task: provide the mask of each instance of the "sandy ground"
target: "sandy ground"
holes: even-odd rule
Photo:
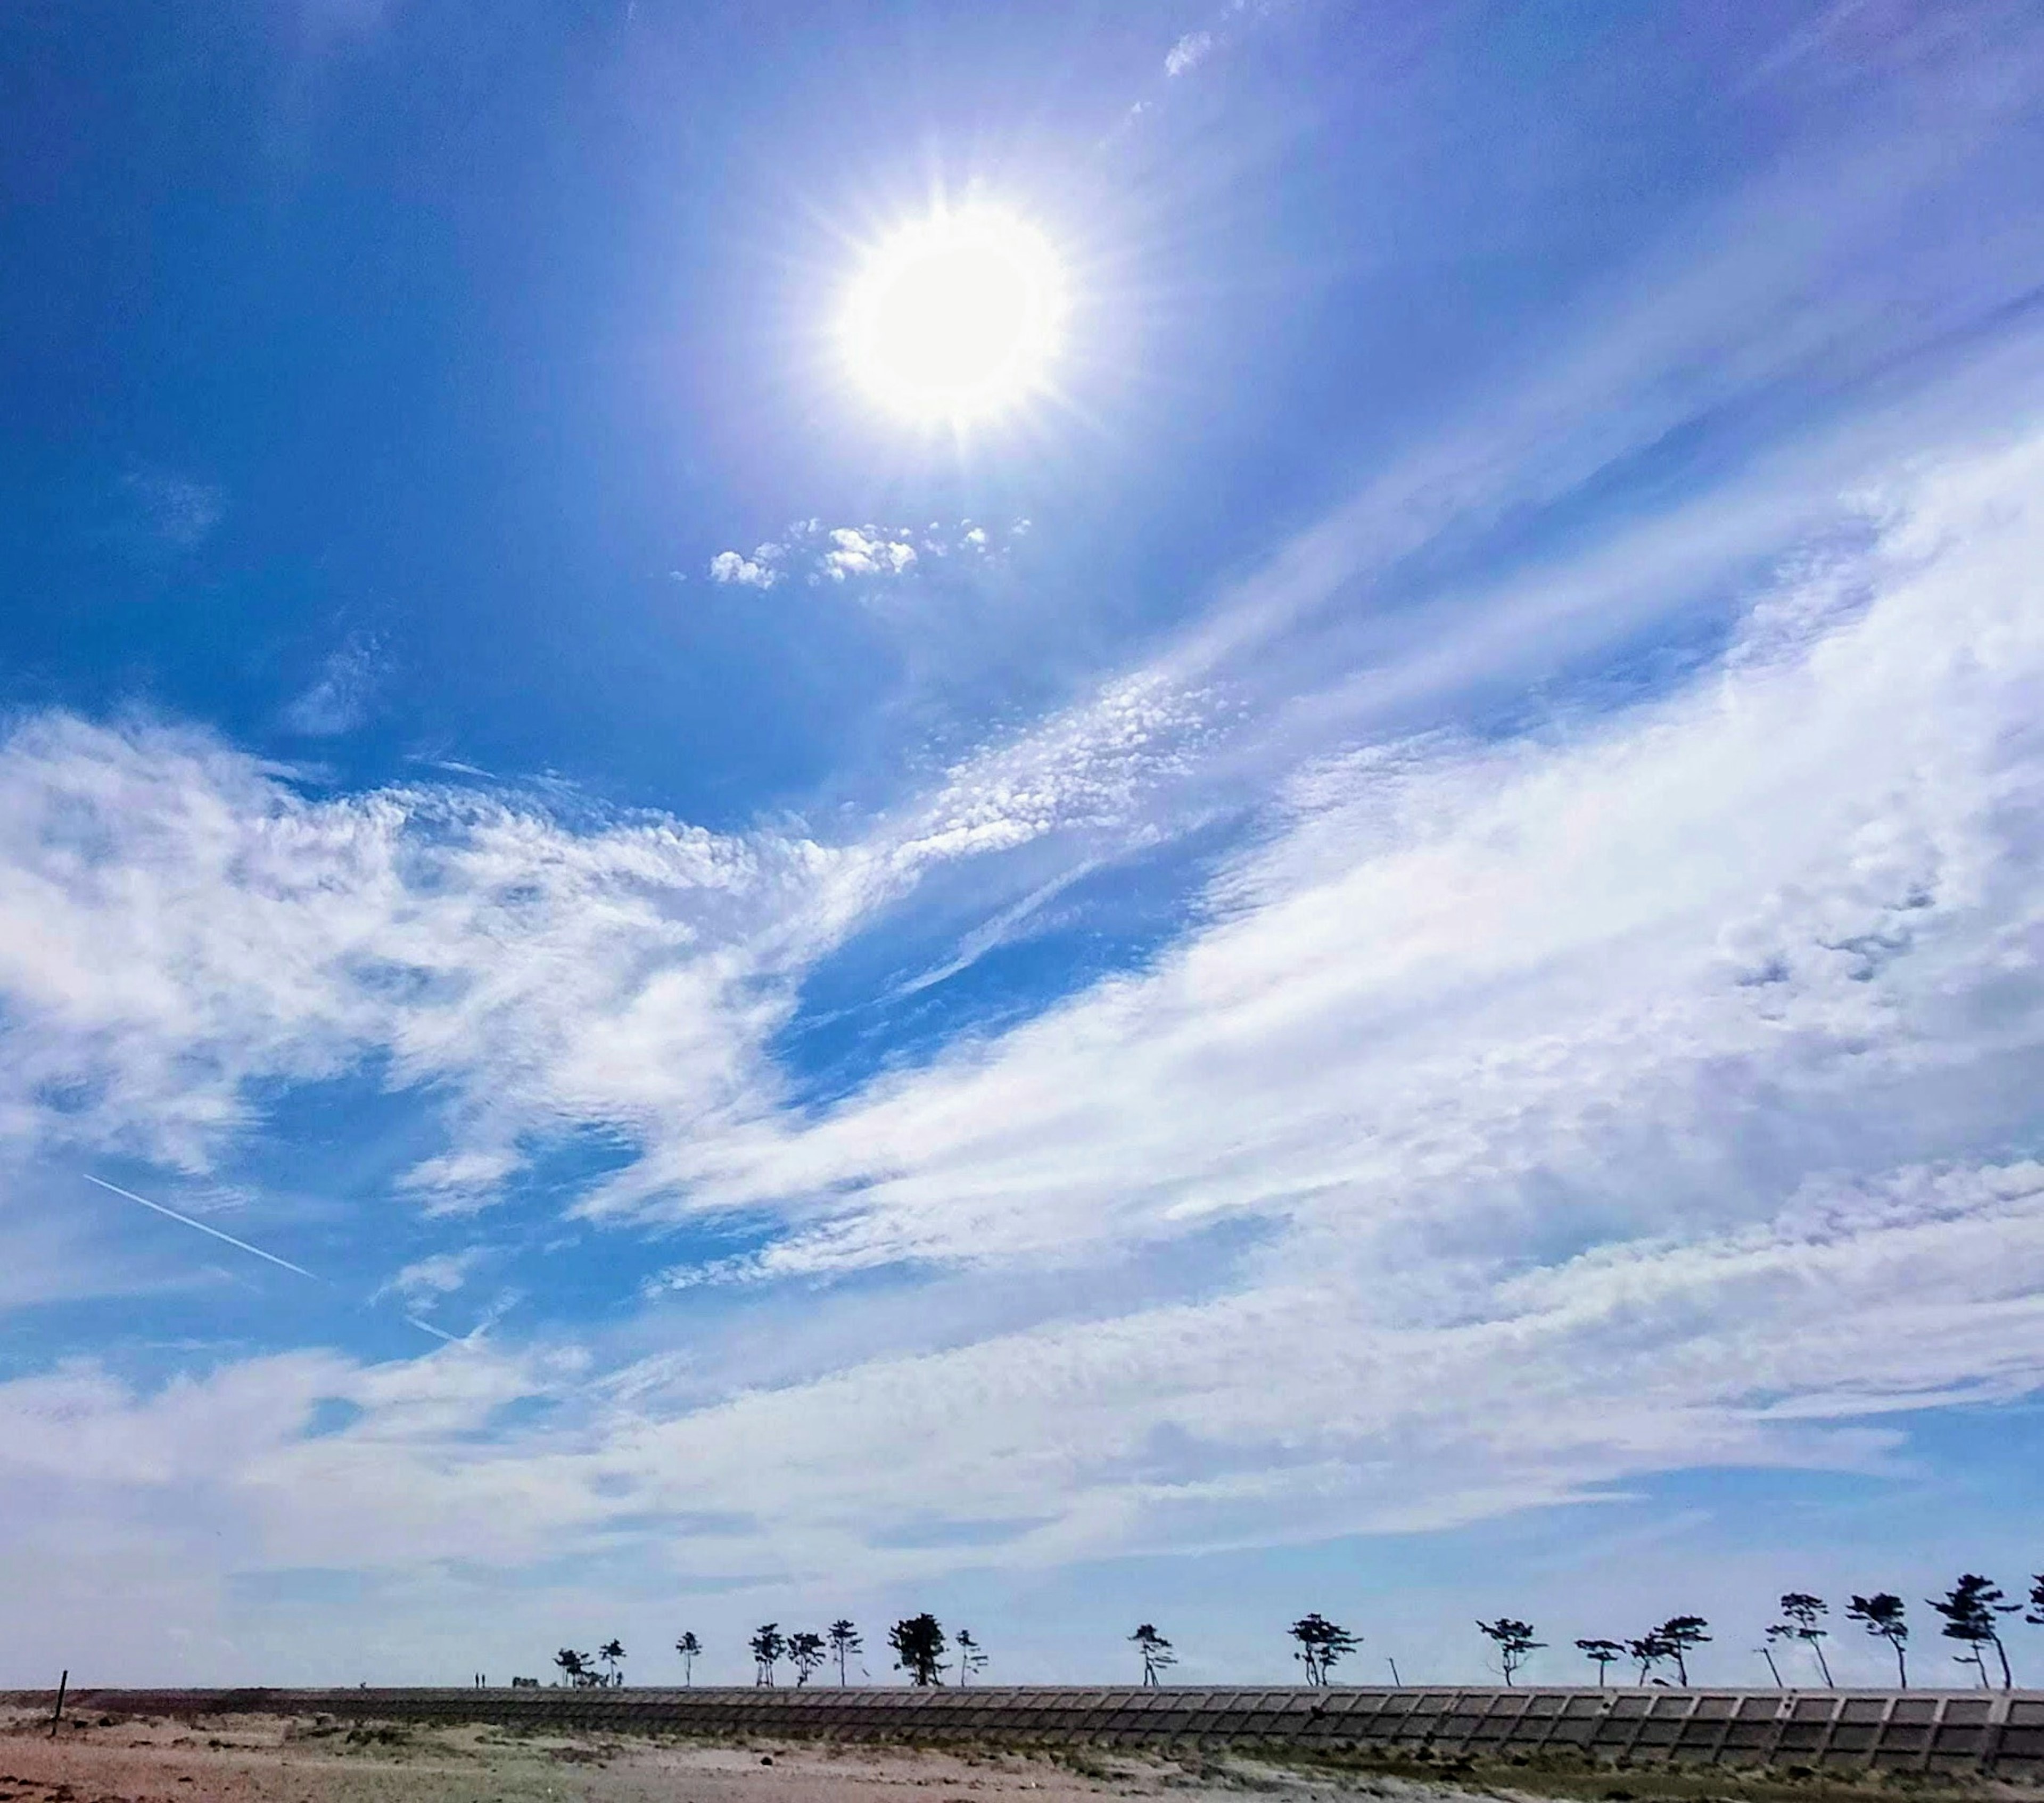
[[[46,1722],[16,1714],[0,1720],[0,1803],[191,1803],[197,1798],[247,1803],[825,1803],[826,1799],[873,1803],[1068,1803],[1108,1797],[1243,1798],[1249,1790],[1305,1803],[1307,1799],[1368,1793],[1404,1803],[1447,1803],[1461,1793],[1381,1778],[1337,1790],[1335,1782],[1231,1764],[1082,1753],[1065,1757],[996,1751],[923,1752],[817,1743],[708,1744],[699,1741],[525,1736],[488,1727],[362,1726],[318,1719],[220,1716],[198,1722],[87,1717],[51,1738]]]

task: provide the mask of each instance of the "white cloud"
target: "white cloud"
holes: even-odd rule
[[[890,540],[883,535],[871,536],[855,529],[835,529],[829,535],[831,548],[823,556],[820,568],[832,580],[842,581],[851,575],[901,575],[915,565],[918,559],[914,547],[904,540]]]
[[[1878,595],[1824,636],[1766,656],[1750,640],[1715,682],[1554,746],[1381,748],[1324,763],[1300,780],[1293,829],[1223,874],[1212,898],[1219,920],[1143,976],[1107,984],[992,1044],[972,1044],[809,1124],[662,1148],[609,1194],[617,1206],[664,1180],[688,1208],[811,1201],[824,1220],[768,1259],[788,1271],[933,1258],[1070,1257],[1238,1210],[1304,1221],[1360,1209],[1381,1229],[1416,1205],[1439,1213],[1459,1185],[1477,1215],[1544,1222],[1538,1190],[1633,1221],[1768,1206],[1769,1172],[1737,1170],[1769,1133],[1825,1148],[1849,1140],[1874,1096],[1895,1144],[1956,1133],[1971,1107],[1950,1092],[1968,1062],[2038,1050],[2044,1023],[2007,963],[2041,930],[2027,883],[2044,853],[2031,720],[2044,655],[2030,570],[2044,549],[2044,524],[2022,498],[2044,471],[2034,448],[1941,476],[1842,587]],[[947,832],[1004,846],[1043,825],[1055,791],[997,781],[986,828],[962,817]],[[1775,1098],[1744,1152],[1721,1142],[1711,1115],[1745,1092]],[[1635,1133],[1667,1146],[1650,1208],[1619,1192],[1647,1169]],[[1977,1040],[1960,1024],[1992,994],[2000,1029]],[[1920,1124],[1887,1094],[1915,1084]]]
[[[676,1555],[694,1578],[1072,1558],[1446,1525],[1701,1463],[1888,1469],[1896,1409],[2022,1394],[2044,1382],[2044,1171],[1966,1154],[2020,1129],[2044,1057],[2040,565],[2044,447],[2033,443],[1917,477],[1847,581],[1770,596],[1716,673],[1666,698],[1542,742],[1393,746],[1323,759],[1295,782],[1288,824],[1216,881],[1206,923],[1152,969],[1105,984],[1026,1026],[882,1081],[809,1124],[778,1112],[760,1037],[785,1004],[753,999],[762,972],[801,967],[922,856],[928,826],[837,855],[652,830],[577,836],[501,809],[449,820],[413,801],[315,809],[217,748],[48,723],[0,761],[18,797],[31,753],[103,809],[143,772],[198,790],[237,871],[317,853],[279,913],[216,878],[202,913],[260,943],[302,998],[297,1013],[176,920],[164,875],[137,871],[136,823],[67,807],[67,845],[94,848],[98,886],[175,955],[148,962],[252,1013],[236,1055],[244,1063],[389,1043],[409,1068],[466,1086],[468,1128],[486,1148],[536,1118],[630,1120],[674,1197],[640,1188],[632,1205],[752,1206],[796,1228],[751,1260],[675,1278],[812,1277],[882,1263],[1097,1270],[1231,1219],[1257,1228],[1194,1294],[833,1360],[770,1383],[678,1373],[661,1358],[604,1374],[573,1350],[461,1348],[387,1367],[310,1355],[257,1362],[145,1396],[86,1368],[0,1387],[1,1447],[23,1478],[139,1496],[209,1486],[259,1560],[350,1566],[474,1557],[514,1563],[680,1510],[730,1518]],[[931,1494],[992,1538],[970,1548],[889,1546],[880,1528]],[[364,1411],[340,1431],[302,1437],[322,1395]],[[545,1401],[545,1428],[490,1429],[501,1408]],[[444,1293],[467,1264],[425,1261],[408,1289]],[[355,921],[355,964],[306,962]],[[329,909],[305,943],[277,936],[309,906]],[[982,774],[1004,807],[1035,819],[1024,792]],[[171,1036],[101,998],[97,1017]]]
[[[710,561],[709,575],[720,583],[769,589],[797,574],[812,585],[859,579],[893,579],[909,575],[926,566],[926,560],[962,559],[980,564],[997,562],[1002,554],[983,528],[963,521],[951,527],[934,521],[924,529],[868,524],[826,529],[814,518],[792,523],[781,538],[758,544],[749,557],[732,551],[722,552]],[[1022,521],[1008,535],[1012,538],[1025,532],[1028,522]]]
[[[420,1182],[456,1191],[503,1175],[518,1134],[610,1108],[672,1107],[677,1082],[711,1116],[755,1085],[754,1042],[783,1003],[762,986],[799,940],[802,905],[832,860],[819,847],[766,836],[740,841],[665,823],[576,834],[532,811],[444,791],[401,790],[335,801],[307,801],[274,771],[200,735],[146,726],[117,732],[48,716],[22,723],[0,746],[0,977],[9,1058],[0,1080],[0,1143],[127,1151],[190,1171],[209,1168],[217,1147],[257,1124],[249,1094],[257,1082],[330,1077],[380,1055],[398,1084],[446,1082],[462,1129],[458,1144],[420,1169]]]
[[[783,579],[784,573],[776,567],[779,547],[762,544],[749,559],[734,551],[719,552],[710,562],[708,572],[713,581],[724,584],[770,589]]]
[[[1214,34],[1204,29],[1184,34],[1173,44],[1164,60],[1166,75],[1175,78],[1189,73],[1206,59],[1214,48]]]
[[[376,1299],[393,1295],[413,1310],[432,1306],[433,1303],[461,1290],[487,1255],[480,1248],[471,1248],[460,1252],[432,1255],[402,1267],[376,1294]]]
[[[309,736],[332,736],[351,731],[363,722],[378,675],[378,651],[374,640],[355,636],[325,659],[318,678],[283,709],[282,722],[292,732]]]

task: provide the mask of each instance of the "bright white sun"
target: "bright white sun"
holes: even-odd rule
[[[896,233],[874,249],[853,286],[842,325],[846,353],[854,378],[873,396],[905,416],[956,422],[991,414],[1020,400],[1040,385],[1058,346],[1065,302],[1062,272],[1052,248],[1036,230],[1005,213],[975,207],[938,213]]]

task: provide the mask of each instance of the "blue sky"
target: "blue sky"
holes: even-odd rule
[[[619,1634],[646,1682],[685,1627],[736,1679],[748,1626],[932,1610],[979,1633],[1006,1679],[1125,1676],[1137,1620],[1173,1636],[1185,1679],[1287,1678],[1283,1622],[1319,1608],[1365,1635],[1356,1677],[1479,1678],[1477,1613],[1526,1615],[1558,1645],[1696,1609],[1717,1624],[1700,1674],[1744,1680],[1778,1590],[1931,1592],[1965,1567],[2027,1582],[2044,1385],[2044,32],[2025,6],[1198,4],[770,10],[612,0],[505,12],[463,0],[229,0],[206,8],[29,5],[0,21],[0,1681],[461,1681]],[[1012,408],[952,429],[897,417],[847,376],[836,325],[862,260],[936,205],[997,206],[1057,248],[1070,298],[1058,355]],[[1840,1636],[1840,1676],[1877,1679],[1885,1654]]]

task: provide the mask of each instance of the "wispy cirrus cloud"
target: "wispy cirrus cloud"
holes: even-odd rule
[[[310,737],[331,737],[352,731],[366,719],[381,673],[379,646],[372,637],[353,636],[323,660],[317,677],[282,709],[282,724],[292,732]]]

